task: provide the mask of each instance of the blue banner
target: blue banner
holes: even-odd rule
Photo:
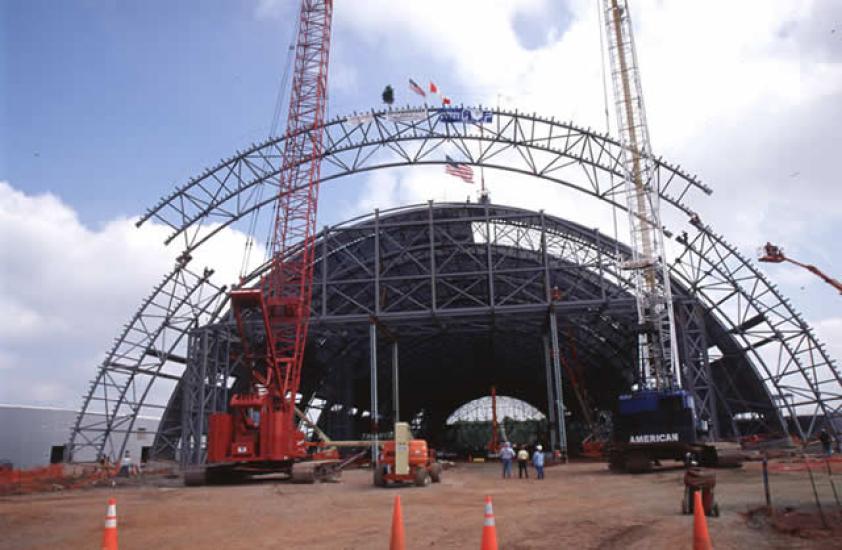
[[[453,123],[463,122],[474,123],[491,123],[493,118],[490,110],[464,108],[442,108],[437,110],[440,122]]]

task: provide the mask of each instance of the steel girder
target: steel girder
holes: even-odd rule
[[[340,117],[325,125],[327,147],[323,161],[323,181],[381,168],[443,163],[446,148],[455,148],[466,163],[539,177],[622,207],[619,145],[608,137],[561,122],[523,113],[492,111],[494,124],[450,123],[441,121],[436,110],[423,108]],[[842,410],[842,378],[826,350],[794,308],[746,257],[700,221],[687,204],[711,191],[693,177],[658,159],[654,178],[664,205],[688,216],[691,221],[681,241],[684,246],[671,268],[674,275],[700,299],[740,344],[736,349],[750,357],[754,367],[768,383],[782,415],[805,414],[812,419],[805,425],[796,422],[795,431],[805,439],[812,435],[818,418],[838,416]],[[173,229],[167,242],[182,238],[186,253],[197,248],[224,227],[258,214],[274,202],[282,139],[273,139],[240,152],[185,184],[148,211],[138,224],[152,219]],[[94,433],[123,433],[124,414],[111,414],[105,406],[106,418],[97,429],[91,423],[77,422],[72,435],[71,450],[87,447],[103,452],[115,447],[109,434],[102,438]],[[84,402],[81,417],[94,412],[109,382],[110,359],[106,357]],[[163,354],[163,362],[149,370],[139,365],[128,365],[129,377],[152,375],[153,379],[167,380],[166,376],[157,377],[155,369],[166,365],[178,371],[178,364]],[[130,394],[133,381],[119,379],[110,390]],[[143,303],[135,318],[144,314],[149,304]],[[112,353],[120,346],[125,335],[119,339]]]

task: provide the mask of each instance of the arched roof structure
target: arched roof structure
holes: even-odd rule
[[[684,215],[687,225],[669,228],[681,247],[669,267],[682,297],[702,307],[688,309],[687,316],[696,316],[692,354],[706,346],[705,337],[717,342],[710,363],[721,366],[723,380],[710,379],[703,369],[692,372],[686,382],[704,390],[703,402],[718,391],[748,406],[747,411],[771,407],[780,425],[799,415],[809,419],[789,426],[803,438],[811,437],[820,419],[838,417],[842,408],[842,378],[826,350],[788,300],[737,249],[701,221],[689,205],[711,191],[685,172],[658,159],[652,182],[660,190],[662,207]],[[181,241],[185,250],[174,268],[143,303],[99,368],[69,442],[72,452],[88,449],[113,454],[122,448],[138,414],[172,410],[155,386],[176,387],[184,373],[184,348],[190,331],[220,319],[225,309],[225,289],[212,283],[212,271],[194,272],[189,265],[190,254],[228,225],[241,224],[271,208],[276,194],[283,137],[252,146],[190,180],[149,210],[140,221],[155,220],[173,229],[167,243]],[[323,183],[352,174],[389,167],[445,163],[448,155],[468,164],[534,176],[623,208],[620,144],[607,137],[561,122],[523,113],[486,110],[492,122],[474,123],[470,114],[456,123],[433,108],[359,114],[337,118],[318,130],[325,132],[326,149],[322,161]],[[624,289],[621,274],[603,272],[582,278],[577,284],[583,295],[612,288],[619,303]],[[605,334],[622,331],[620,325],[605,322],[589,336],[576,334],[583,341],[612,342],[617,351],[614,359],[603,352],[599,360],[612,361],[622,356],[622,346]],[[610,240],[603,235],[579,228],[576,232],[599,254],[609,254],[600,245]],[[499,304],[491,294],[492,317],[499,320],[506,309],[523,306],[515,301]],[[414,301],[412,287],[391,289],[406,303]],[[357,220],[346,224],[351,234],[379,220]],[[454,303],[469,299],[464,289],[453,289]],[[350,289],[342,294],[352,310],[356,295]],[[363,312],[381,321],[389,311]],[[170,426],[165,418],[158,435],[165,439]],[[535,223],[521,238],[534,240]],[[349,252],[362,241],[351,239],[344,247]],[[524,292],[533,282],[512,289]],[[315,300],[314,307],[325,307],[326,301]],[[348,285],[364,286],[361,281],[349,280]],[[505,261],[526,261],[518,255]],[[570,223],[553,219],[558,226]]]

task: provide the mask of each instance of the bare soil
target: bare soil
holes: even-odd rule
[[[370,470],[345,471],[340,483],[301,485],[266,480],[243,485],[188,488],[153,480],[139,486],[64,491],[50,494],[12,496],[0,499],[0,549],[96,548],[100,541],[107,498],[117,498],[120,546],[123,550],[158,548],[178,549],[197,548],[253,549],[274,548],[388,549],[394,495],[401,496],[408,548],[462,549],[479,547],[482,528],[484,497],[492,496],[501,549],[679,549],[692,547],[692,516],[680,515],[683,470],[673,469],[637,476],[611,474],[604,463],[576,463],[548,468],[546,480],[501,480],[498,464],[462,464],[445,472],[443,482],[426,488],[406,487],[380,489],[373,486]],[[758,466],[753,463],[742,469],[718,470],[717,498],[722,517],[707,519],[715,549],[842,548],[838,537],[818,534],[809,539],[779,532],[750,512],[763,504],[763,490]],[[779,477],[773,481],[773,498],[794,506],[808,506],[812,501],[811,488],[799,477]]]

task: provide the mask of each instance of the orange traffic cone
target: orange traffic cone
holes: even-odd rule
[[[404,550],[406,549],[400,496],[396,495],[395,497],[393,511],[391,537],[390,550]]]
[[[486,496],[483,528],[481,546],[481,550],[498,550],[498,546],[494,513],[493,514],[492,500],[490,496]]]
[[[702,497],[701,490],[694,491],[694,522],[693,545],[693,550],[712,550],[712,546],[708,531],[708,529]]]
[[[101,550],[118,550],[117,520],[116,511],[116,500],[113,498],[109,498],[104,528]]]

